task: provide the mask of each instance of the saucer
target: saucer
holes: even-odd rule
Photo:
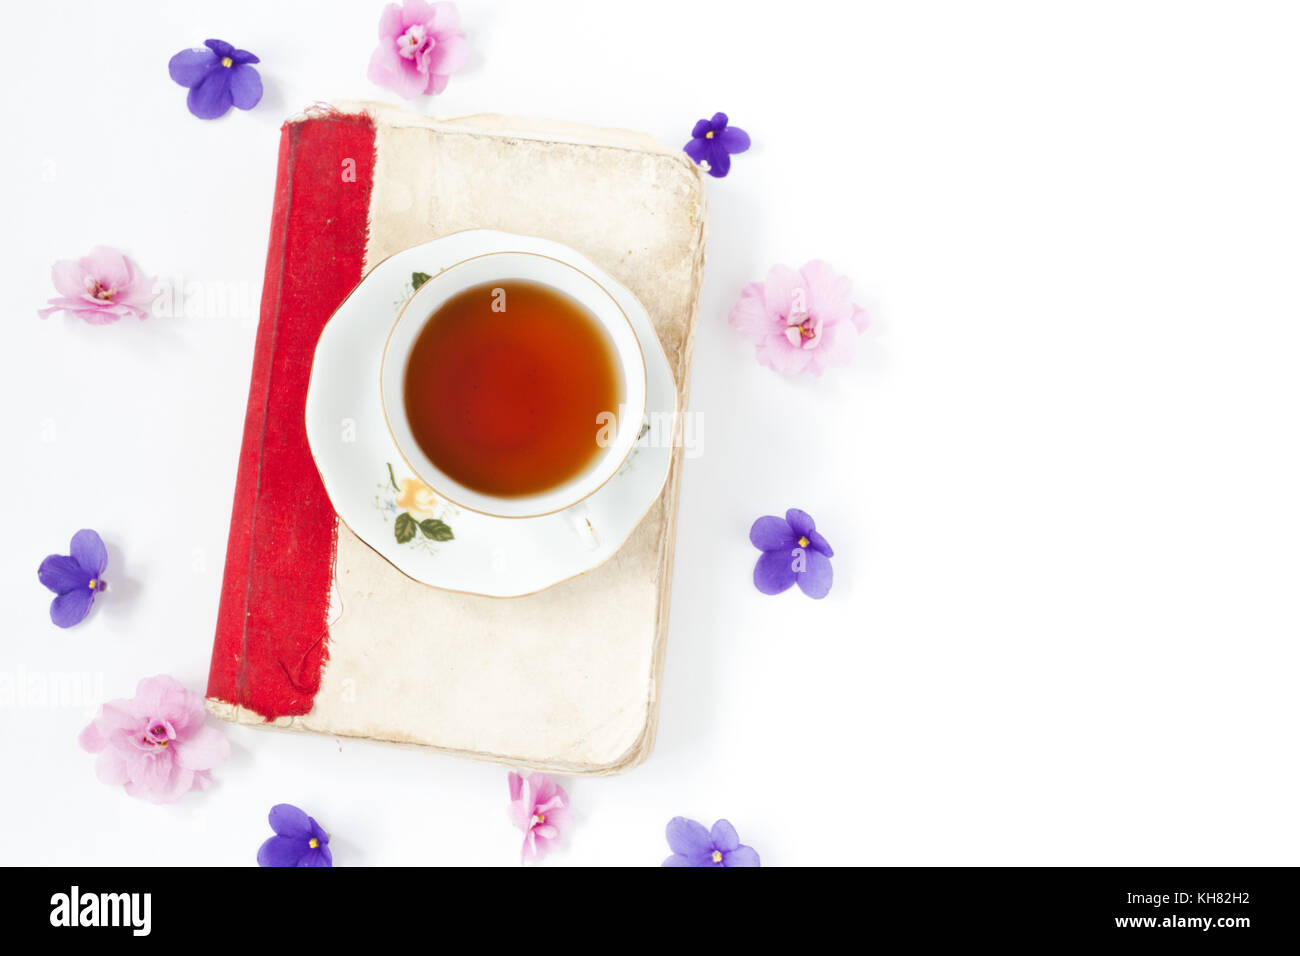
[[[677,391],[669,363],[643,305],[626,289],[574,250],[553,241],[487,230],[456,233],[408,248],[382,261],[364,277],[325,325],[316,348],[306,400],[305,423],[309,447],[326,491],[342,523],[403,574],[428,586],[492,597],[515,597],[534,593],[596,568],[619,549],[657,499],[670,469]],[[501,518],[457,507],[425,487],[407,467],[384,420],[380,390],[380,370],[384,344],[398,314],[420,282],[467,258],[495,252],[529,252],[556,258],[589,274],[608,290],[628,316],[645,355],[647,395],[646,418],[636,445],[618,473],[584,502],[585,508],[528,518]]]

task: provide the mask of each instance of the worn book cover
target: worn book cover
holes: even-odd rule
[[[372,104],[341,104],[289,121],[283,128],[262,305],[207,696],[214,713],[239,722],[408,743],[460,755],[567,773],[615,773],[642,762],[653,747],[666,636],[682,450],[678,441],[666,486],[647,515],[612,560],[585,574],[528,597],[498,599],[439,590],[402,575],[338,521],[310,456],[304,425],[304,402],[316,341],[332,313],[366,273],[385,257],[420,242],[462,230],[488,228],[552,239],[573,247],[630,289],[647,309],[674,372],[683,411],[704,254],[706,211],[700,174],[684,155],[637,133],[489,115],[440,120]]]

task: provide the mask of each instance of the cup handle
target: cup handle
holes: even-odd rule
[[[600,541],[591,518],[590,511],[586,502],[581,502],[567,509],[564,513],[573,531],[580,539],[584,545],[586,550],[594,550],[600,546]]]

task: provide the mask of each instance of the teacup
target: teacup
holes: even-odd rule
[[[528,518],[566,511],[577,533],[589,538],[596,536],[582,503],[615,475],[636,444],[646,412],[646,367],[641,345],[626,314],[607,290],[593,277],[566,262],[540,254],[521,252],[494,252],[467,259],[444,269],[423,284],[401,310],[385,344],[380,372],[382,407],[393,439],[411,471],[436,494],[459,507],[502,518]],[[407,369],[421,334],[443,306],[461,293],[489,284],[525,282],[545,287],[575,302],[602,330],[610,345],[609,353],[623,385],[620,407],[605,410],[603,421],[590,422],[599,446],[590,462],[564,481],[530,493],[506,495],[485,492],[459,481],[431,459],[415,437],[405,397]]]

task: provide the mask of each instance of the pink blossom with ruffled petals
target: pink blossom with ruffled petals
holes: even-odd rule
[[[765,283],[753,282],[744,287],[739,301],[730,312],[729,323],[755,344],[758,362],[779,372],[792,375],[804,372],[819,376],[826,367],[847,365],[851,360],[858,336],[868,325],[867,314],[850,300],[851,282],[847,277],[836,275],[828,263],[815,259],[796,271],[778,264],[770,268]]]
[[[153,297],[154,277],[146,277],[135,262],[127,256],[109,247],[97,246],[85,257],[78,260],[60,260],[52,268],[53,283],[60,295],[49,300],[49,307],[37,312],[43,318],[60,311],[67,311],[91,324],[98,325],[112,324],[128,314],[142,320],[147,316]]]
[[[170,803],[194,789],[203,790],[211,785],[210,770],[229,756],[229,744],[222,732],[206,723],[207,714],[202,696],[187,689],[170,676],[160,675],[139,681],[135,698],[104,703],[95,719],[80,733],[79,744],[88,752],[100,754],[95,766],[96,776],[107,785],[122,785],[129,795],[158,803]]]
[[[508,775],[510,798],[508,813],[512,823],[525,834],[520,858],[522,862],[540,860],[559,843],[562,829],[572,821],[566,792],[546,773],[532,773],[526,779],[513,772]]]
[[[468,44],[461,30],[458,10],[453,2],[427,3],[423,0],[405,0],[404,5],[390,4],[385,7],[379,23],[379,43],[370,60],[368,78],[374,83],[392,89],[404,98],[440,93],[447,87],[450,75],[464,66],[469,56]]]

